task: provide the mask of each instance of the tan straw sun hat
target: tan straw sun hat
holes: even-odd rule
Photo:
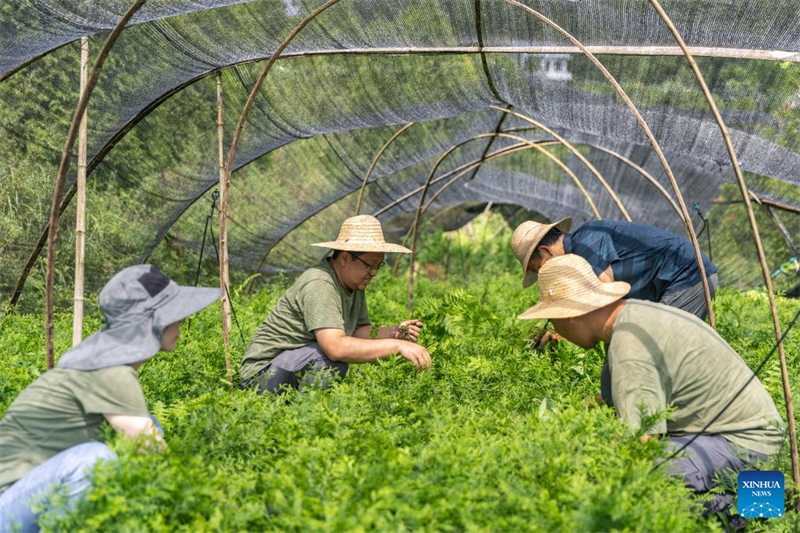
[[[409,249],[401,245],[386,243],[384,237],[381,225],[378,219],[369,215],[361,215],[347,218],[342,224],[337,240],[333,241],[311,244],[314,246],[337,250],[360,252],[411,253]]]
[[[517,317],[519,319],[550,319],[569,318],[581,316],[619,300],[629,292],[631,286],[625,282],[615,282],[605,283],[600,281],[587,261],[574,253],[561,256],[555,257],[546,262],[539,271],[540,298],[538,303]]]
[[[519,225],[514,232],[511,238],[510,245],[515,256],[520,262],[522,266],[523,276],[523,288],[526,288],[535,283],[538,277],[536,272],[528,271],[528,265],[533,254],[540,241],[551,229],[555,227],[563,233],[568,233],[572,225],[572,221],[571,217],[567,217],[552,224],[543,224],[533,221],[526,221]]]

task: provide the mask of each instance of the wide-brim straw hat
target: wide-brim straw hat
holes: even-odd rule
[[[538,303],[518,316],[519,319],[556,319],[578,317],[606,306],[624,297],[630,290],[630,285],[625,282],[601,282],[586,259],[574,254],[567,254],[550,259],[541,267],[539,274],[540,298]]]
[[[539,243],[550,230],[555,227],[565,234],[569,232],[572,225],[572,221],[571,217],[567,217],[552,224],[543,224],[533,221],[526,221],[519,225],[514,232],[511,238],[510,245],[515,256],[520,262],[522,266],[523,276],[523,288],[527,288],[538,280],[538,276],[536,272],[528,271],[528,265],[533,254]]]
[[[411,253],[410,249],[400,245],[385,242],[381,225],[378,219],[369,215],[361,215],[347,218],[342,224],[337,240],[311,244],[314,246],[337,250],[357,252]]]

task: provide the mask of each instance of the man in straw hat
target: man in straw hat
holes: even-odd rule
[[[257,330],[246,349],[240,371],[242,385],[277,394],[284,387],[299,388],[302,375],[312,370],[309,377],[313,382],[315,374],[322,373],[322,386],[329,385],[325,373],[345,377],[350,363],[367,363],[398,353],[413,363],[417,369],[428,369],[432,360],[426,349],[416,343],[422,323],[413,319],[391,327],[373,327],[369,317],[364,291],[383,266],[384,253],[411,253],[406,247],[385,242],[380,222],[372,216],[362,215],[349,218],[343,222],[337,240],[311,245],[333,250],[332,256],[305,271],[280,299]]]
[[[572,218],[567,217],[553,224],[542,224],[532,221],[527,221],[519,225],[512,236],[510,245],[523,270],[523,289],[536,282],[539,269],[551,258],[571,253],[583,257],[591,266],[595,274],[604,282],[626,281],[631,287],[628,297],[662,303],[678,308],[705,319],[707,312],[700,273],[691,242],[685,238],[656,227],[637,223],[609,221],[590,221],[571,233]],[[717,267],[703,254],[704,265],[713,297],[718,285]]]
[[[609,399],[619,417],[635,430],[639,429],[644,416],[664,413],[670,406],[672,410],[667,419],[661,418],[652,428],[643,427],[645,440],[654,435],[667,435],[669,449],[681,447],[701,432],[714,417],[719,417],[685,449],[686,456],[668,465],[674,475],[680,476],[697,493],[705,492],[715,486],[714,473],[724,470],[740,471],[780,449],[783,439],[782,423],[773,400],[739,355],[707,324],[692,314],[661,304],[634,299],[622,300],[631,290],[627,282],[601,282],[587,261],[573,253],[552,258],[539,271],[540,298],[538,303],[520,315],[519,319],[550,319],[558,333],[575,344],[589,350],[599,342],[605,343],[611,382]],[[726,510],[732,499],[731,494],[717,494],[706,505],[708,513]]]
[[[144,447],[156,442],[163,446],[160,426],[150,414],[136,373],[140,365],[160,351],[174,351],[180,332],[180,325],[184,319],[213,303],[222,295],[219,288],[182,287],[171,281],[152,265],[137,265],[122,270],[109,281],[99,295],[99,305],[107,324],[105,328],[86,339],[61,357],[56,367],[42,375],[22,391],[6,411],[0,423],[0,531],[38,531],[39,509],[50,506],[49,499],[55,486],[61,486],[71,504],[90,484],[89,476],[96,461],[113,459],[117,456],[103,441],[102,422],[107,421],[116,431],[133,438],[142,438]]]

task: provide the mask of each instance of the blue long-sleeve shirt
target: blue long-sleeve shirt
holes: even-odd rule
[[[565,236],[563,242],[566,253],[574,253],[586,259],[598,276],[611,265],[615,281],[626,281],[632,286],[627,297],[658,302],[667,294],[700,283],[701,277],[690,240],[665,230],[644,224],[612,221],[591,221]],[[717,268],[703,253],[703,259],[707,277],[717,272]]]

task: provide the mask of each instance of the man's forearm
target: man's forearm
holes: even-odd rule
[[[398,330],[398,326],[386,326],[382,327],[366,326],[362,326],[354,331],[353,337],[360,339],[374,339],[372,340],[382,339],[397,338],[396,334]],[[377,332],[373,338],[373,331],[377,331]]]
[[[374,361],[388,356],[399,351],[397,340],[392,338],[379,338],[372,340],[348,336],[344,336],[335,341],[332,346],[325,346],[321,345],[322,349],[331,360],[349,363],[365,363]],[[392,329],[390,328],[380,328],[383,329]]]
[[[374,339],[381,339],[396,338],[396,334],[398,330],[398,326],[385,326],[377,328],[379,332]]]

